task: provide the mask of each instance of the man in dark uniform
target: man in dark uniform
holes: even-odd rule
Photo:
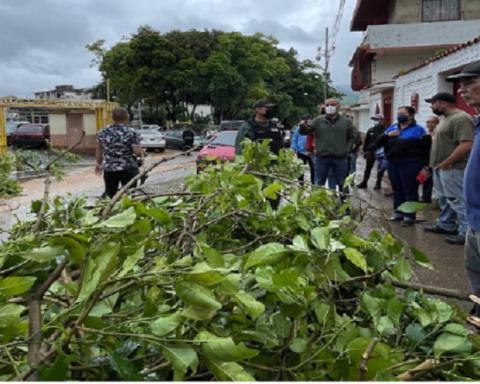
[[[273,113],[273,108],[275,105],[268,100],[263,99],[256,102],[253,107],[255,112],[255,116],[240,126],[235,145],[235,151],[236,155],[241,155],[243,150],[242,141],[247,138],[255,142],[261,142],[270,138],[270,149],[276,156],[284,146],[284,142],[282,133],[278,126],[270,121],[274,116]]]
[[[243,151],[243,147],[242,142],[247,138],[254,142],[262,142],[267,139],[271,140],[269,144],[271,152],[276,155],[279,155],[280,150],[284,148],[284,140],[282,132],[278,127],[279,126],[270,120],[274,117],[273,112],[274,104],[269,100],[263,99],[256,102],[253,106],[255,112],[255,116],[240,126],[236,140],[235,147],[235,155],[241,155]],[[276,200],[268,199],[273,210],[277,210],[280,202],[280,198],[274,199]]]
[[[185,152],[193,148],[194,140],[194,133],[191,128],[186,128],[188,129],[185,129],[182,135],[183,143],[183,151]]]

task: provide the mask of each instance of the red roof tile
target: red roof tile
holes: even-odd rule
[[[456,46],[439,55],[433,57],[427,60],[422,63],[417,65],[402,73],[392,78],[395,79],[415,71],[428,65],[433,62],[440,60],[445,57],[457,52],[458,51],[466,48],[475,44],[480,43],[480,36],[465,43]]]

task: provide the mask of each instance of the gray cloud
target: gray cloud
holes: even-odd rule
[[[288,0],[186,0],[157,1],[144,0],[23,0],[0,0],[0,95],[11,95],[28,96],[33,92],[52,88],[59,84],[73,84],[79,87],[91,86],[100,80],[99,72],[89,66],[93,56],[85,49],[85,45],[104,38],[110,47],[123,37],[133,34],[140,25],[150,25],[164,33],[174,29],[180,30],[213,28],[228,31],[239,31],[248,35],[258,32],[273,36],[279,40],[282,48],[295,47],[301,59],[315,59],[317,45],[323,45],[325,26],[333,26],[338,8],[337,1],[304,0],[295,2]],[[349,83],[350,72],[348,63],[362,35],[349,33],[349,23],[356,1],[348,0],[340,33],[338,37],[336,54],[332,61],[332,76],[335,83],[342,84]]]

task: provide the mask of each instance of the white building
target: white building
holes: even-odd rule
[[[457,107],[475,116],[476,111],[465,103],[458,91],[460,87],[459,82],[445,82],[446,77],[461,72],[462,69],[471,62],[480,60],[480,37],[473,40],[449,50],[442,54],[432,58],[408,70],[404,73],[396,77],[395,92],[395,110],[400,107],[405,105],[414,106],[417,110],[417,121],[424,125],[427,118],[432,115],[430,105],[424,101],[439,92],[448,92],[454,94],[457,100]]]
[[[56,100],[60,99],[73,100],[92,100],[91,88],[83,88],[75,89],[73,85],[57,85],[54,90],[39,92],[34,93],[36,99],[43,99]]]
[[[360,103],[352,108],[359,131],[365,132],[371,125],[370,117],[377,112],[385,115],[387,124],[392,123],[394,118],[394,106],[401,104],[396,101],[394,91],[395,84],[394,77],[444,51],[477,37],[480,31],[480,1],[476,0],[357,0],[357,5],[351,24],[351,31],[365,31],[363,43],[357,49],[350,64],[353,68],[352,75],[352,89],[360,92]]]

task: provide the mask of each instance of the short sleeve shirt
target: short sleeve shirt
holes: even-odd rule
[[[105,171],[109,172],[122,171],[132,168],[137,167],[136,155],[134,154],[132,146],[136,146],[140,145],[138,134],[134,129],[125,125],[114,124],[103,128],[97,135],[97,140],[102,144],[103,164],[102,164]]]
[[[435,167],[445,161],[452,154],[462,141],[474,141],[474,120],[470,115],[462,111],[458,111],[446,116],[436,129],[430,159],[430,166]],[[469,158],[469,154],[453,165],[453,168],[463,170],[465,169]]]

